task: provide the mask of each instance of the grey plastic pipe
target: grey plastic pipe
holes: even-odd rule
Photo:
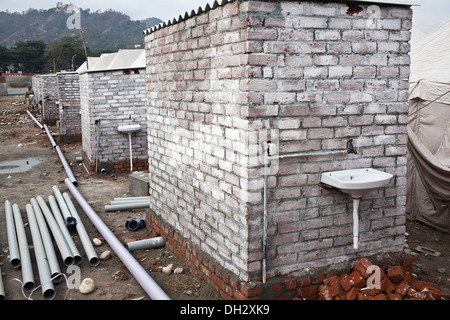
[[[100,261],[97,255],[85,228],[69,196],[68,199],[68,203],[62,194],[57,186],[53,186],[52,189],[55,195],[57,201],[60,207],[64,217],[67,221],[67,218],[72,217],[77,220],[76,229],[81,241],[84,250],[88,258],[89,262],[91,266],[97,266],[100,262]],[[70,204],[71,208],[68,208]]]
[[[23,289],[24,291],[29,292],[33,290],[35,286],[33,269],[30,255],[28,242],[21,213],[18,205],[13,203],[12,209],[15,223],[18,242],[20,252]]]
[[[37,222],[41,238],[44,246],[46,258],[49,266],[52,278],[54,283],[58,283],[62,280],[61,271],[51,237],[47,226],[38,203],[34,197],[30,201],[34,211],[34,215]]]
[[[128,250],[131,251],[139,250],[144,249],[142,250],[149,249],[160,248],[164,246],[165,242],[164,238],[160,237],[155,237],[157,238],[153,238],[140,240],[129,242],[126,245]]]
[[[11,202],[7,199],[5,202],[5,217],[7,230],[7,234],[9,253],[9,259],[10,263],[13,268],[19,268],[21,264],[21,260],[20,255],[17,238],[13,215],[12,206]]]
[[[43,127],[51,143],[53,148],[55,148],[57,145],[52,136],[46,124],[44,124]]]
[[[74,197],[97,229],[128,269],[152,300],[171,300],[168,296],[141,265],[122,244],[95,212],[74,185],[66,177],[65,183]]]
[[[96,252],[93,246],[90,238],[78,213],[68,193],[63,193],[63,197],[67,205],[72,216],[77,220],[76,229],[80,237],[80,239],[84,248],[89,261],[91,266],[99,266],[100,261]]]
[[[62,163],[66,172],[67,176],[74,185],[76,186],[78,185],[78,181],[77,180],[74,176],[72,171],[59,146],[56,146],[55,148]]]
[[[37,196],[36,199],[43,213],[54,239],[59,251],[61,257],[63,262],[67,266],[74,264],[74,258],[72,253],[59,226],[50,210],[45,201],[41,196]]]
[[[106,205],[105,207],[105,211],[107,212],[116,211],[129,210],[136,209],[149,208],[150,206],[150,202],[151,201],[147,200],[145,201],[131,202],[127,202],[116,204]]]
[[[28,115],[29,115],[36,124],[42,129],[44,129],[43,125],[27,110]]]
[[[0,267],[0,301],[2,300],[6,300],[6,297],[3,283],[2,274],[1,265]]]
[[[55,297],[55,292],[53,283],[51,280],[51,274],[49,266],[46,259],[46,255],[44,247],[37,222],[34,212],[33,206],[27,203],[26,208],[27,216],[33,243],[36,260],[41,286],[42,294],[45,299],[50,300]]]
[[[80,254],[66,225],[64,221],[63,216],[59,208],[55,198],[52,194],[48,198],[51,210],[53,214],[66,241],[66,242],[70,249],[74,258],[74,263],[77,265],[81,264],[82,260],[81,254]]]

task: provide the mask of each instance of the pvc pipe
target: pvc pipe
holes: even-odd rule
[[[29,292],[33,290],[35,286],[33,269],[29,249],[28,242],[25,230],[21,213],[18,205],[14,203],[13,207],[13,212],[16,229],[19,247],[21,259],[22,282],[24,291]]]
[[[145,219],[141,218],[137,218],[133,219],[126,221],[125,226],[126,229],[130,231],[135,231],[146,226]]]
[[[109,203],[112,205],[119,204],[131,203],[142,202],[150,202],[149,196],[145,198],[137,199],[127,199],[113,200]]]
[[[34,116],[27,110],[28,115],[32,118],[32,120],[41,128],[39,129],[44,129],[44,128]]]
[[[87,256],[91,266],[99,266],[100,261],[96,252],[93,246],[90,238],[78,213],[69,196],[68,193],[63,193],[63,197],[67,205],[72,216],[77,220],[76,229],[80,237],[82,244]]]
[[[40,280],[42,293],[44,298],[50,300],[55,297],[55,292],[53,283],[51,280],[51,274],[49,266],[47,261],[44,247],[34,212],[33,206],[27,203],[26,208],[30,230],[32,238],[38,271]]]
[[[41,196],[37,196],[36,199],[44,215],[48,225],[54,238],[59,251],[61,257],[65,265],[68,266],[74,264],[74,258],[72,253],[59,226],[54,217],[43,198]]]
[[[139,240],[127,243],[126,246],[129,251],[133,251],[143,249],[147,249],[160,248],[164,246],[165,242],[164,238],[160,237],[155,238]]]
[[[106,205],[105,207],[105,211],[107,212],[116,211],[129,210],[136,209],[149,208],[150,206],[150,201],[141,201],[139,202],[125,203],[110,205]]]
[[[49,266],[52,278],[54,283],[58,283],[62,280],[61,271],[53,244],[51,236],[41,210],[37,201],[34,197],[30,201],[34,211],[34,215],[37,222],[41,238],[44,246],[46,258]]]
[[[61,210],[61,212],[65,220],[65,225],[67,221],[67,220],[71,218],[73,218],[65,201],[60,191],[57,186],[53,186],[52,189],[55,195],[57,201]]]
[[[129,140],[129,144],[130,160],[130,171],[133,172],[133,164],[132,147],[132,133],[128,133]]]
[[[44,124],[43,127],[51,143],[53,148],[55,148],[57,145],[52,136],[46,124]]]
[[[347,150],[321,151],[306,152],[289,154],[269,156],[268,151],[268,146],[267,142],[263,142],[262,146],[264,154],[264,165],[263,172],[264,178],[263,205],[264,209],[263,218],[263,239],[262,244],[263,248],[262,269],[262,279],[263,283],[266,283],[266,279],[267,247],[267,228],[268,212],[267,203],[268,199],[267,194],[268,188],[267,181],[269,173],[268,167],[271,160],[298,157],[311,157],[346,154]]]
[[[130,197],[122,197],[114,198],[113,202],[114,201],[118,201],[135,200],[144,200],[148,198],[149,198],[148,194],[147,196]]]
[[[353,198],[353,247],[354,249],[358,249],[359,245],[359,217],[358,210],[360,202],[360,199],[358,198]]]
[[[2,276],[1,265],[0,267],[0,301],[5,300],[6,300],[6,298],[3,282]]]
[[[61,161],[63,165],[65,170],[68,177],[75,186],[79,185],[77,180],[74,176],[72,171],[63,154],[59,146],[56,146],[55,149],[56,150]]]
[[[65,183],[74,197],[83,209],[86,214],[114,251],[152,300],[171,300],[168,296],[149,275],[149,274],[122,244],[114,235],[111,231],[95,212],[75,187],[71,184],[69,179],[65,179]]]
[[[16,232],[14,221],[12,210],[12,206],[10,201],[6,199],[5,204],[5,217],[7,230],[7,234],[9,253],[9,259],[10,263],[13,268],[19,268],[21,264],[21,259],[19,249]]]
[[[81,264],[82,260],[82,258],[74,242],[66,225],[60,210],[53,195],[49,195],[51,196],[48,196],[49,203],[52,210],[53,215],[55,218],[64,237],[73,255],[74,259],[74,263],[77,265]]]

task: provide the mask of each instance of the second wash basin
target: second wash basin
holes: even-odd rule
[[[385,172],[370,168],[366,168],[362,169],[357,169],[326,172],[322,173],[321,178],[322,183],[341,190],[341,191],[350,195],[355,198],[361,198],[362,195],[375,189],[388,185],[393,180],[393,175]]]

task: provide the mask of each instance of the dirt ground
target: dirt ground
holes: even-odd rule
[[[5,218],[5,200],[18,204],[25,224],[27,220],[25,205],[34,197],[41,196],[47,201],[48,196],[53,194],[52,187],[56,184],[62,193],[69,193],[88,233],[93,238],[103,239],[101,235],[81,209],[66,186],[64,180],[67,176],[56,151],[52,147],[47,135],[33,122],[26,112],[26,104],[12,104],[17,101],[24,101],[22,96],[2,97],[0,99],[0,252],[0,263],[7,300],[43,299],[40,288],[31,294],[21,290],[21,283],[13,279],[22,279],[21,270],[12,268],[9,261],[8,245]],[[76,158],[81,156],[81,144],[62,144],[55,138],[79,183],[77,188],[86,200],[119,240],[123,242],[127,239],[139,240],[146,237],[146,229],[142,228],[136,231],[129,231],[124,227],[127,220],[145,217],[145,211],[137,210],[117,212],[105,212],[104,207],[117,197],[129,197],[128,176],[102,176],[88,175],[83,166],[76,162]],[[100,261],[99,265],[94,267],[90,266],[77,232],[73,230],[72,235],[83,260],[80,266],[81,278],[93,278],[96,288],[94,292],[84,295],[77,290],[69,290],[65,278],[55,285],[55,300],[150,300],[150,298],[106,242],[95,249],[99,257],[106,250],[112,251],[111,258]],[[220,300],[221,296],[199,276],[195,275],[174,255],[164,247],[156,249],[131,251],[136,259],[172,300]],[[14,168],[6,162],[16,160],[28,159],[27,171],[11,173],[7,170]],[[166,274],[159,271],[163,267],[173,263],[173,268],[181,267],[184,271],[180,274]],[[26,226],[32,262],[35,262],[32,246],[31,234]],[[66,273],[66,266],[60,261],[61,272],[66,274],[68,280],[72,281],[70,277],[73,273]],[[37,267],[33,266],[36,287],[40,284]],[[57,127],[50,127],[51,132],[58,132]]]
[[[41,196],[45,199],[52,194],[52,186],[57,185],[61,191],[70,193],[64,183],[66,174],[57,154],[53,149],[46,134],[39,129],[26,113],[26,105],[13,103],[24,100],[22,96],[0,97],[0,211],[0,262],[7,300],[26,300],[30,293],[23,293],[19,282],[14,279],[22,279],[20,269],[13,269],[9,263],[4,204],[6,200],[19,205],[25,222],[26,218],[25,205],[29,203],[31,198]],[[139,240],[145,237],[146,230],[127,231],[124,224],[127,220],[145,216],[145,211],[136,210],[125,212],[105,212],[104,208],[113,198],[129,196],[127,175],[119,176],[102,176],[88,175],[82,166],[77,164],[76,158],[81,156],[81,144],[62,144],[58,143],[79,182],[78,189],[95,211],[121,242],[131,238]],[[98,255],[107,250],[112,252],[111,258],[101,261],[99,266],[91,267],[85,255],[80,266],[81,279],[89,277],[95,280],[95,291],[87,295],[83,295],[77,290],[69,290],[64,279],[60,283],[55,284],[56,300],[149,300],[149,297],[107,244],[95,248]],[[220,295],[200,277],[195,275],[173,254],[165,248],[133,251],[134,256],[172,300],[221,300]],[[420,223],[407,221],[407,247],[416,258],[413,271],[416,279],[431,282],[442,291],[443,295],[450,296],[450,235],[436,230]],[[16,160],[28,159],[28,171],[9,173],[4,171],[12,168],[5,165],[6,161]],[[72,197],[85,226],[92,239],[102,237]],[[167,275],[156,270],[173,263],[173,268],[182,267],[184,273]],[[416,246],[429,248],[439,252],[439,256],[417,252]],[[32,300],[43,300],[40,288],[31,295]],[[81,253],[84,253],[77,233],[72,233],[74,240]],[[35,283],[39,284],[37,267],[34,265]],[[34,262],[34,250],[29,250]],[[35,158],[40,162],[32,167]],[[51,128],[52,132],[58,132],[57,128]],[[28,241],[32,244],[30,235]]]

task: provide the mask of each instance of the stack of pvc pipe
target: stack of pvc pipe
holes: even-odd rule
[[[124,211],[128,210],[137,209],[149,208],[150,206],[150,200],[149,196],[144,196],[140,197],[136,197],[118,198],[114,198],[114,200],[110,202],[110,204],[105,206],[105,210],[106,212],[117,211]]]

